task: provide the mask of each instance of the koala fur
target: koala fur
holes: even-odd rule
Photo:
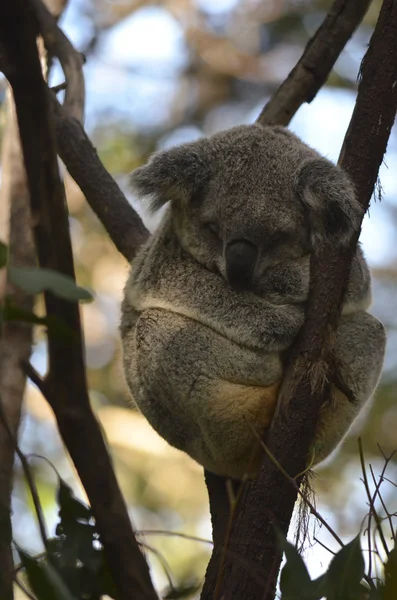
[[[204,139],[155,154],[147,164],[132,173],[132,186],[141,197],[149,197],[154,210],[169,202],[160,225],[134,260],[123,299],[121,328],[125,373],[134,401],[153,427],[172,445],[184,451],[210,471],[233,478],[257,472],[262,453],[247,421],[262,435],[274,416],[287,353],[304,322],[309,286],[310,255],[328,244],[346,245],[360,225],[362,211],[349,176],[282,127],[264,127],[256,124],[236,127]],[[333,400],[322,408],[313,448],[316,463],[324,460],[343,438],[357,415],[374,393],[382,368],[386,338],[382,324],[366,312],[371,302],[370,272],[359,245],[353,263],[335,346],[343,380],[355,397],[353,402],[335,387]]]

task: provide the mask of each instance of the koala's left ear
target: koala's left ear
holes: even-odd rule
[[[132,174],[130,180],[132,189],[140,196],[149,197],[151,210],[155,211],[168,202],[186,202],[202,187],[208,176],[208,170],[206,158],[206,148],[207,140],[203,139],[192,143],[179,146],[153,154],[147,165],[137,168]]]
[[[307,161],[302,166],[297,177],[297,188],[299,197],[306,207],[311,228],[311,238],[313,249],[329,244],[344,246],[348,244],[353,233],[359,230],[363,213],[363,209],[357,199],[353,184],[347,174],[328,160],[319,158]]]

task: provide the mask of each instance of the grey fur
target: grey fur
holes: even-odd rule
[[[134,171],[131,184],[140,195],[150,197],[154,209],[170,201],[160,226],[136,257],[125,290],[121,325],[125,374],[135,402],[156,430],[173,445],[186,452],[212,472],[235,477],[257,470],[260,453],[247,420],[261,433],[272,422],[286,354],[302,326],[309,287],[310,254],[325,244],[345,245],[360,223],[361,209],[348,176],[284,128],[255,125],[237,127],[208,138],[155,154],[147,165]],[[342,439],[356,416],[374,393],[381,371],[385,345],[384,327],[366,311],[371,301],[370,271],[359,246],[353,264],[335,345],[343,379],[356,397],[352,403],[336,389],[334,401],[323,408],[314,446],[316,462],[324,459]]]

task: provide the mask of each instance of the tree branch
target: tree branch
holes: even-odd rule
[[[70,174],[79,186],[86,198],[88,203],[103,224],[111,239],[119,251],[128,261],[132,261],[140,247],[148,240],[149,234],[140,217],[132,207],[115,181],[106,170],[99,158],[96,151],[80,123],[75,119],[67,114],[54,97],[53,104],[58,151]]]
[[[59,59],[66,78],[66,88],[65,101],[63,107],[52,93],[51,97],[58,151],[70,174],[79,186],[91,207],[101,221],[118,250],[131,262],[140,247],[148,238],[149,234],[140,217],[132,207],[117,184],[104,167],[81,124],[83,112],[84,95],[79,90],[79,85],[84,85],[81,56],[74,48],[40,0],[32,0],[38,17],[39,25],[47,50]]]
[[[362,20],[370,4],[370,0],[336,0],[320,27],[309,41],[302,56],[287,78],[264,107],[256,121],[264,125],[268,123],[287,126],[302,104],[306,102],[311,102],[325,82],[336,61],[347,42]],[[219,477],[211,477],[206,480],[208,489],[213,527],[213,538],[223,540],[226,531],[221,529],[226,517],[221,513],[228,513],[228,507],[217,500],[225,494],[226,479]],[[205,584],[202,599],[210,598],[218,575],[218,564],[220,549],[215,543],[213,553],[207,571]]]
[[[302,56],[292,71],[263,109],[257,120],[261,124],[274,124],[287,126],[302,104],[311,102],[326,81],[335,63],[346,44],[362,20],[372,0],[336,0],[325,19],[315,34],[309,41]]]
[[[82,55],[75,50],[73,46],[57,24],[57,20],[46,7],[41,0],[30,0],[35,12],[39,25],[40,32],[43,38],[45,46],[51,56],[56,56],[59,60],[67,82],[64,101],[64,106],[70,116],[76,118],[79,122],[83,121],[85,101],[85,83],[82,69],[83,61]]]
[[[30,359],[32,340],[32,328],[30,324],[19,322],[4,322],[0,343],[0,381],[1,399],[0,403],[2,418],[0,422],[0,503],[4,517],[9,519],[12,488],[15,447],[13,441],[17,439],[21,414],[21,410],[26,382],[26,377],[21,364]],[[0,209],[1,241],[8,242],[9,256],[9,264],[15,266],[35,266],[36,258],[31,228],[31,218],[26,175],[20,143],[14,105],[11,91],[7,90],[5,108],[6,124],[2,145],[2,181],[0,197]],[[11,545],[11,536],[5,536],[3,528],[0,543],[0,562],[2,574],[0,588],[0,597],[11,598],[13,590],[13,561]],[[33,307],[33,298],[9,282],[4,272],[5,283],[4,296],[25,311],[31,311]],[[47,0],[55,17],[59,17],[65,6],[65,0]]]
[[[14,322],[3,322],[0,344],[0,400],[2,417],[0,425],[0,512],[10,514],[15,449],[12,440],[17,438],[26,378],[21,366],[21,360],[29,360],[32,341],[32,328],[30,324]],[[33,266],[36,262],[30,222],[29,197],[26,182],[26,175],[22,157],[12,96],[8,89],[6,104],[6,123],[2,147],[2,182],[0,198],[1,224],[8,228],[10,232],[2,231],[1,240],[8,243],[9,255],[9,264],[15,266]],[[0,561],[2,576],[0,583],[0,597],[12,598],[13,564],[11,542],[4,533],[0,537]],[[26,311],[32,311],[33,299],[6,280],[3,301],[7,298]],[[7,432],[7,426],[12,435],[11,440]]]
[[[56,416],[60,432],[75,464],[89,498],[100,534],[109,568],[122,599],[155,599],[156,595],[151,581],[147,564],[138,547],[99,427],[90,406],[86,384],[82,337],[78,304],[58,298],[50,293],[45,293],[46,314],[62,319],[75,335],[69,344],[48,333],[49,358],[49,372],[46,379],[49,391],[49,399]],[[13,90],[29,188],[35,240],[40,265],[74,277],[73,261],[64,191],[59,177],[47,87],[42,77],[36,44],[37,24],[34,13],[24,0],[15,0],[10,4],[0,4],[0,41],[7,66],[5,72]],[[90,452],[81,443],[82,439],[89,440]]]
[[[281,399],[288,402],[288,413],[292,419],[281,410],[272,423],[266,442],[270,452],[292,477],[304,470],[320,407],[327,398],[326,389],[314,392],[311,374],[328,363],[328,376],[332,379],[330,359],[330,338],[338,323],[344,290],[347,284],[351,262],[358,239],[358,232],[347,250],[329,250],[312,258],[311,273],[312,282],[308,310],[308,318],[293,353],[293,358],[283,383]],[[393,0],[384,0],[379,18],[363,63],[357,102],[338,163],[352,176],[363,209],[368,208],[397,108],[397,3]],[[281,559],[274,536],[274,522],[286,535],[297,496],[296,492],[271,461],[265,458],[257,481],[246,488],[231,540],[230,550],[241,553],[252,561],[252,567],[273,578],[269,592],[263,596],[263,590],[229,557],[225,568],[223,592],[226,598],[269,599],[274,597],[276,578]],[[272,520],[267,517],[266,509],[273,509]]]

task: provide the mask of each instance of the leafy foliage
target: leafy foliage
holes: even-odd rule
[[[59,519],[55,532],[55,537],[45,540],[46,551],[35,558],[19,547],[17,548],[21,563],[16,572],[24,575],[29,587],[29,592],[35,600],[100,600],[104,595],[117,600],[119,596],[107,566],[106,559],[91,508],[76,498],[70,486],[58,476],[57,503],[59,507]],[[201,586],[196,583],[189,583],[176,587],[170,581],[170,585],[163,595],[164,600],[173,600],[193,597]],[[18,578],[18,584],[22,585]]]
[[[76,498],[71,489],[63,480],[59,479],[57,498],[59,509],[59,521],[56,528],[56,536],[47,541],[46,553],[39,557],[31,557],[25,552],[18,548],[22,566],[31,589],[38,600],[99,600],[103,595],[107,595],[117,600],[118,596],[112,579],[108,570],[98,532],[90,508]]]
[[[290,543],[285,538],[281,533],[277,532],[278,543],[281,550],[285,553],[286,563],[282,570],[280,578],[280,587],[282,595],[282,600],[320,600],[324,598],[328,600],[391,600],[397,598],[397,550],[396,545],[389,553],[387,561],[384,565],[384,582],[365,576],[365,563],[360,542],[360,533],[352,541],[342,547],[334,556],[326,572],[316,580],[311,579],[305,564],[297,549]]]
[[[12,282],[27,293],[35,295],[46,291],[50,291],[55,295],[61,298],[72,301],[91,301],[93,298],[91,293],[87,290],[77,285],[72,278],[51,269],[30,267],[9,267],[8,272],[9,277]]]

